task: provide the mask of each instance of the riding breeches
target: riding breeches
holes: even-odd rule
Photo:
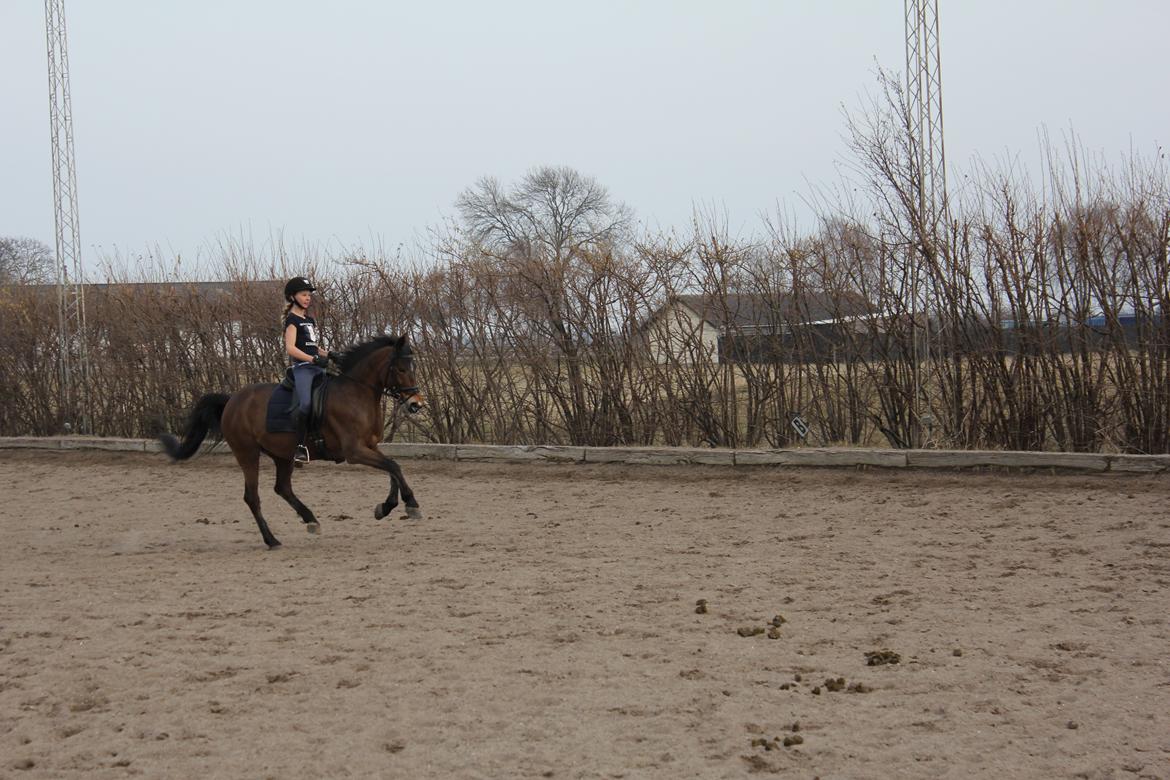
[[[317,375],[324,373],[324,369],[309,363],[303,363],[293,366],[293,375],[295,390],[299,408],[307,415],[311,412],[311,396],[313,381]]]

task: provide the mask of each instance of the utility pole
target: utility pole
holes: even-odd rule
[[[63,0],[45,0],[54,205],[55,209],[57,288],[58,298],[60,405],[62,428],[67,432],[92,433],[89,404],[89,371],[78,212],[77,181],[75,164],[66,29]]]
[[[917,208],[919,246],[912,247],[909,268],[912,278],[912,316],[915,333],[921,327],[921,342],[915,344],[914,390],[912,430],[913,446],[922,446],[924,424],[929,428],[932,419],[921,411],[925,395],[921,373],[932,365],[931,316],[938,313],[938,297],[935,290],[941,266],[940,249],[948,216],[938,13],[938,0],[904,0],[907,107],[911,148],[912,179],[918,198]]]
[[[935,233],[947,210],[945,151],[943,127],[942,87],[937,0],[904,0],[906,45],[906,80],[911,139],[914,144],[913,163],[919,188],[919,207],[924,219],[926,231]]]

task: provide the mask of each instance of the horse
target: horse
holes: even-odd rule
[[[398,464],[377,450],[383,434],[382,397],[389,396],[413,414],[426,406],[415,381],[411,348],[405,336],[398,337],[386,335],[352,346],[334,359],[338,374],[328,377],[326,405],[317,426],[324,448],[313,442],[307,442],[314,459],[320,457],[368,466],[390,473],[390,491],[385,501],[374,507],[375,519],[382,520],[397,506],[400,490],[408,518],[422,518],[420,507]],[[251,511],[268,549],[281,547],[261,513],[258,485],[260,454],[266,454],[276,465],[275,491],[297,512],[309,533],[319,533],[320,525],[313,513],[292,491],[293,455],[298,442],[297,433],[266,431],[266,410],[277,384],[254,384],[231,394],[209,393],[198,399],[190,413],[182,440],[168,433],[159,434],[160,443],[173,462],[186,460],[196,453],[209,432],[226,441],[244,474],[244,500]]]

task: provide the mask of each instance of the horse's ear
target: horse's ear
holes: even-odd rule
[[[395,353],[400,356],[411,355],[411,350],[406,335],[400,335],[395,344]]]

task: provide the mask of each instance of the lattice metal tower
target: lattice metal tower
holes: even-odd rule
[[[78,215],[77,181],[75,164],[66,29],[63,0],[45,0],[54,203],[55,207],[57,285],[59,322],[59,361],[61,417],[63,427],[74,432],[91,432],[88,395],[90,373],[86,335],[86,324]]]
[[[916,330],[912,434],[913,446],[924,446],[934,419],[922,410],[929,402],[923,387],[923,372],[932,366],[932,316],[938,313],[938,285],[943,264],[945,229],[949,211],[947,197],[938,12],[938,0],[904,0],[907,107],[911,152],[911,174],[918,201],[918,217],[922,222],[917,228],[919,245],[912,250],[909,267],[913,282],[912,307]]]
[[[935,233],[947,210],[946,176],[938,15],[938,0],[904,0],[906,73],[910,129],[920,210],[923,216],[926,230]]]

